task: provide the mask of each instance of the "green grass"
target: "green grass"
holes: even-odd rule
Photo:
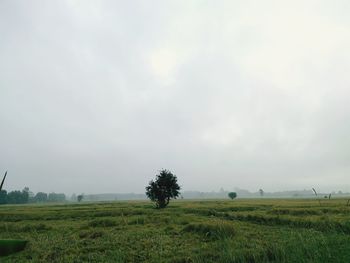
[[[230,200],[200,201],[174,201],[164,210],[155,210],[150,202],[124,202],[48,205],[0,206],[0,239],[24,239],[29,241],[25,250],[16,254],[0,258],[0,262],[250,262],[350,262],[350,207],[347,208],[345,199],[322,200],[321,205],[315,200],[292,199],[288,200],[261,199],[239,200]]]

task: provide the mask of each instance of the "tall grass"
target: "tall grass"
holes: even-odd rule
[[[20,253],[1,258],[0,262],[145,262],[328,262],[350,262],[350,208],[343,205],[346,199],[335,199],[323,201],[322,207],[317,206],[317,200],[282,200],[260,199],[258,200],[238,200],[234,202],[221,200],[209,201],[179,201],[171,203],[168,208],[160,211],[152,208],[152,204],[145,202],[117,202],[89,204],[55,205],[0,206],[0,238],[27,238],[30,242],[28,248]]]

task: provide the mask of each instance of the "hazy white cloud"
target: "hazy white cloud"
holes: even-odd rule
[[[18,189],[27,185],[35,191],[98,192],[141,192],[160,167],[174,170],[185,189],[212,190],[220,187],[277,190],[314,187],[326,190],[350,190],[348,175],[350,168],[349,82],[350,55],[347,51],[350,44],[350,4],[346,1],[228,1],[133,1],[13,1],[0,1],[0,168],[9,170],[7,189]]]

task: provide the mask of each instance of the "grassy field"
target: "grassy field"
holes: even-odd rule
[[[23,252],[0,258],[0,262],[208,262],[350,262],[350,207],[346,207],[346,200],[337,199],[331,200],[322,200],[321,205],[315,200],[281,200],[263,199],[239,200],[231,201],[227,200],[203,201],[174,201],[164,210],[155,210],[150,202],[124,202],[47,205],[0,206],[0,239],[12,238],[29,240],[29,244]]]

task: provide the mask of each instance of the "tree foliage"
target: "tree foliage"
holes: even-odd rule
[[[155,203],[157,208],[165,208],[169,203],[170,199],[176,199],[180,194],[180,187],[177,182],[177,177],[169,171],[163,168],[157,176],[156,174],[156,179],[149,182],[149,184],[146,188],[146,194],[149,199]]]
[[[25,189],[21,191],[18,190],[12,191],[7,194],[7,203],[10,204],[23,204],[28,203],[29,197],[29,193]]]
[[[0,190],[0,204],[7,204],[7,191],[5,190]]]
[[[39,192],[35,195],[34,200],[36,202],[47,202],[48,198],[48,197],[47,193],[41,192]]]
[[[84,195],[82,194],[77,196],[77,201],[80,202],[83,200]]]
[[[49,193],[48,196],[48,201],[51,202],[62,202],[66,201],[66,197],[65,194],[61,193]]]
[[[237,193],[235,192],[229,192],[228,194],[229,198],[233,199],[232,200],[236,198],[237,197]]]
[[[9,192],[6,192],[8,191],[2,189],[7,175],[7,171],[6,170],[5,174],[2,179],[0,185],[0,204],[23,204],[31,202],[48,202],[46,201],[55,202],[62,202],[66,200],[65,194],[61,194],[51,193],[48,196],[47,194],[43,192],[38,192],[35,196],[34,193],[30,191],[28,187],[26,187],[21,191],[17,190]]]

